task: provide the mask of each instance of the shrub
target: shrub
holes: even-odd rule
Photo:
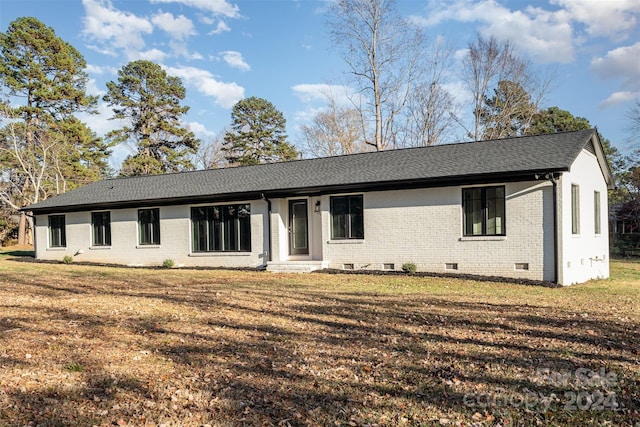
[[[175,262],[171,259],[165,259],[162,264],[163,267],[166,268],[171,268],[175,266]]]
[[[62,261],[65,264],[71,264],[73,261],[73,257],[69,255],[65,255]]]
[[[416,272],[417,268],[415,263],[414,263],[408,262],[410,263],[405,263],[402,265],[402,269],[404,272],[412,274]]]
[[[610,238],[610,242],[612,249],[613,254],[627,257],[628,256],[636,256],[640,255],[640,233],[630,233],[628,234],[613,234]]]

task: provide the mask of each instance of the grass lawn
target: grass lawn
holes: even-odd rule
[[[156,426],[315,425],[319,426],[474,425],[511,425],[640,426],[640,262],[612,262],[612,279],[559,289],[442,278],[324,274],[290,275],[219,270],[139,269],[21,262],[0,254],[0,426],[79,426],[106,425]]]

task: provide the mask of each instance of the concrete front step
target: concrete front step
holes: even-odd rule
[[[307,273],[325,268],[329,265],[324,261],[271,261],[267,263],[267,271],[275,273]]]

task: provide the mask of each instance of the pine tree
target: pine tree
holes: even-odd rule
[[[86,126],[73,117],[73,113],[81,111],[94,112],[97,98],[86,94],[86,86],[88,79],[85,60],[75,48],[57,36],[54,31],[35,18],[26,17],[13,20],[6,33],[0,33],[0,82],[8,97],[0,106],[0,134],[1,182],[0,201],[12,208],[14,212],[20,208],[48,197],[56,192],[55,182],[60,179],[59,171],[75,169],[79,171],[91,169],[95,172],[86,177],[78,176],[80,182],[90,179],[98,179],[106,173],[106,159],[109,155],[108,146],[95,136],[89,140],[85,137],[87,131]],[[21,215],[19,243],[26,243],[27,217]],[[64,156],[75,151],[75,156]]]
[[[233,165],[251,165],[263,163],[292,160],[299,157],[295,147],[287,142],[286,127],[286,121],[282,113],[270,102],[264,99],[256,97],[250,97],[236,103],[232,110],[232,121],[231,130],[225,134],[223,148],[227,161]]]
[[[586,118],[573,116],[569,111],[563,110],[555,106],[542,110],[538,111],[533,117],[531,125],[526,131],[526,135],[535,135],[553,133],[567,131],[582,130],[591,128],[591,125]]]
[[[181,117],[189,110],[189,106],[181,106],[180,102],[185,98],[185,89],[179,77],[169,76],[158,64],[145,60],[131,62],[118,71],[118,82],[107,82],[108,93],[102,99],[114,107],[114,119],[124,119],[128,121],[127,125],[108,134],[107,138],[114,143],[133,142],[138,152],[126,158],[120,170],[120,175],[127,176],[157,174],[194,169],[190,157],[196,153],[199,145],[199,140],[195,138],[194,134],[181,124]]]

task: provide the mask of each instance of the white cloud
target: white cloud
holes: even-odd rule
[[[601,78],[623,78],[630,84],[636,84],[640,85],[640,41],[633,45],[616,48],[610,51],[603,57],[597,58],[592,61],[591,66],[594,72]]]
[[[229,26],[223,21],[221,21],[223,20],[219,21],[215,29],[209,32],[208,35],[218,35],[224,32],[228,32],[231,30]]]
[[[417,25],[430,26],[450,20],[469,23],[477,23],[481,25],[479,30],[484,36],[492,35],[502,40],[510,40],[516,46],[529,53],[533,59],[543,62],[554,62],[565,63],[573,61],[575,55],[574,48],[586,41],[585,33],[591,37],[607,37],[613,40],[622,40],[628,37],[638,26],[640,19],[640,2],[636,0],[549,0],[550,4],[556,6],[554,10],[531,6],[524,7],[520,10],[512,10],[495,0],[457,0],[453,2],[431,2],[429,15],[425,16],[413,16],[409,19]]]
[[[164,12],[166,13],[159,13],[153,16],[151,20],[154,24],[169,34],[174,39],[179,40],[183,40],[188,37],[195,34],[193,22],[189,19],[182,15],[175,17],[170,13]]]
[[[216,133],[207,129],[206,126],[196,121],[193,121],[186,124],[187,128],[195,134],[197,138],[202,140],[214,137]]]
[[[99,75],[107,73],[108,74],[113,74],[117,73],[117,68],[108,66],[100,66],[93,64],[87,64],[86,69],[87,73],[96,75],[95,74]]]
[[[317,115],[322,112],[326,110],[326,107],[308,107],[308,108],[298,111],[294,114],[294,122],[299,125],[310,124]]]
[[[619,40],[625,39],[637,26],[640,13],[640,3],[636,0],[610,0],[606,1],[600,0],[550,0],[550,3],[558,5],[566,10],[571,19],[585,25],[588,33],[594,37],[601,36]]]
[[[472,101],[472,95],[466,86],[462,81],[454,81],[456,82],[445,83],[441,86],[453,97],[455,103],[459,105],[469,105]]]
[[[354,95],[353,90],[347,86],[342,85],[320,84],[299,84],[291,87],[295,95],[304,102],[307,103],[317,101],[327,102],[330,97],[334,99],[337,104],[343,106],[350,106]]]
[[[179,3],[191,7],[209,12],[215,15],[223,15],[232,18],[236,18],[240,16],[238,6],[230,3],[225,0],[151,0],[151,3]]]
[[[126,125],[127,121],[120,119],[110,119],[113,115],[113,109],[105,102],[99,100],[97,108],[98,114],[80,113],[76,113],[76,117],[87,124],[97,135],[102,137],[111,131],[122,127]],[[103,91],[98,91],[95,95],[100,95],[104,93]]]
[[[640,91],[634,91],[636,92],[628,91],[619,91],[612,94],[606,99],[599,104],[599,108],[607,108],[619,104],[625,103],[629,101],[633,101],[640,98]]]
[[[203,23],[207,25],[213,25],[215,21],[212,17],[207,16],[200,14],[199,13],[198,18],[199,22]]]
[[[610,51],[603,57],[595,58],[591,63],[591,69],[600,79],[617,79],[621,80],[621,90],[614,93],[599,105],[605,107],[628,101],[640,97],[640,41],[630,46],[625,46],[616,48]]]
[[[509,40],[520,49],[527,52],[535,59],[542,62],[560,62],[564,63],[572,61],[574,56],[572,29],[566,12],[562,10],[556,11],[549,11],[534,7],[527,7],[523,10],[512,11],[493,0],[485,0],[477,2],[466,0],[459,0],[453,3],[443,2],[444,6],[434,11],[427,17],[413,16],[409,19],[416,24],[423,26],[435,25],[448,20],[454,20],[462,22],[477,22],[481,24],[480,32],[485,36],[492,35],[501,40]]]
[[[216,104],[226,108],[230,108],[238,101],[244,98],[244,88],[233,82],[231,83],[220,82],[208,71],[193,67],[182,67],[166,67],[166,71],[171,75],[179,77],[184,81],[187,86],[193,87],[199,92],[207,96],[214,97]]]
[[[94,0],[83,0],[86,15],[83,20],[84,26],[82,33],[91,40],[96,41],[102,45],[97,47],[103,52],[115,55],[115,50],[122,49],[128,52],[144,49],[145,44],[143,38],[143,34],[150,34],[153,30],[153,25],[147,19],[139,17],[133,14],[115,9],[109,1],[101,2]]]
[[[128,52],[127,56],[130,61],[142,59],[143,60],[147,60],[155,62],[160,62],[164,60],[167,56],[167,54],[159,49],[154,48],[146,51],[132,52]]]
[[[86,88],[86,92],[88,95],[95,96],[99,96],[99,97],[105,94],[107,92],[103,89],[99,88],[95,79],[90,79],[87,81]]]
[[[240,52],[232,51],[225,51],[220,53],[224,61],[230,66],[238,69],[242,71],[250,71],[250,66],[244,60]]]

